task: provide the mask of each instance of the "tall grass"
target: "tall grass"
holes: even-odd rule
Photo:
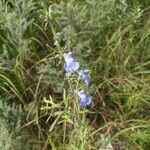
[[[37,149],[69,150],[90,150],[107,149],[148,150],[150,146],[150,110],[150,49],[150,1],[135,0],[131,1],[125,0],[95,0],[91,1],[87,0],[68,0],[62,1],[52,0],[48,1],[34,0],[0,0],[0,91],[1,101],[5,101],[8,108],[15,104],[16,108],[20,103],[26,115],[22,119],[19,129],[31,132],[30,140],[35,144]],[[91,105],[84,109],[80,108],[79,105],[73,103],[77,97],[72,94],[70,85],[66,79],[65,73],[63,69],[63,53],[71,50],[75,57],[80,63],[81,67],[89,68],[92,82],[88,91],[92,94],[93,100]],[[0,118],[5,120],[4,115],[0,114]],[[77,83],[74,76],[73,81],[73,85]],[[4,127],[6,121],[3,121]],[[34,145],[30,150],[35,148]]]

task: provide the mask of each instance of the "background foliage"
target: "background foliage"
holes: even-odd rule
[[[148,150],[150,146],[150,45],[150,2],[147,0],[68,0],[61,1],[55,0],[0,0],[0,121],[0,133],[1,137],[0,149],[40,149],[44,150],[49,149],[93,150],[102,149]],[[69,89],[63,69],[63,53],[69,50],[72,51],[76,59],[81,63],[81,67],[86,67],[90,69],[90,75],[92,79],[92,83],[89,90],[93,97],[93,103],[85,110],[79,110],[75,113],[72,112],[72,106],[71,102],[74,100]]]

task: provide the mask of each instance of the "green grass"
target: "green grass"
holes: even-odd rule
[[[7,132],[12,128],[11,123],[11,118],[6,116],[14,116],[14,120],[19,121],[19,131],[12,130],[12,134],[8,139],[4,136],[2,140],[5,143],[1,149],[10,149],[11,145],[11,138],[15,141],[25,133],[30,134],[29,138],[24,135],[22,141],[30,140],[33,146],[23,149],[40,149],[45,150],[49,149],[56,150],[96,150],[100,149],[139,150],[148,150],[150,146],[150,45],[150,2],[146,0],[95,0],[91,1],[87,0],[67,0],[63,1],[53,0],[0,0],[0,88],[1,104],[5,103],[5,109],[2,109],[0,116],[2,119],[1,128],[5,128],[3,134]],[[92,82],[88,91],[93,97],[92,104],[85,109],[79,107],[77,97],[73,95],[73,88],[78,85],[76,75],[68,84],[63,67],[63,53],[71,50],[76,59],[80,62],[82,68],[90,68],[90,75]],[[24,116],[18,119],[17,115],[12,115],[12,112],[18,110],[18,106],[22,108],[21,114]],[[18,142],[21,150],[24,143]],[[6,113],[9,109],[10,114]]]

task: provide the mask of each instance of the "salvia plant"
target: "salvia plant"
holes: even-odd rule
[[[63,68],[59,68],[63,70],[64,70],[65,74],[64,79],[68,82],[66,82],[68,86],[64,89],[63,98],[61,102],[57,100],[53,97],[51,95],[49,99],[45,98],[44,97],[44,102],[42,107],[41,109],[43,113],[44,111],[44,115],[48,115],[47,123],[48,122],[54,117],[55,118],[56,118],[49,128],[49,133],[53,139],[54,140],[49,142],[49,144],[55,149],[54,147],[58,148],[62,148],[62,142],[56,143],[52,141],[61,141],[63,138],[63,144],[65,148],[78,149],[84,150],[84,148],[89,148],[89,146],[85,144],[88,143],[90,137],[89,136],[90,130],[91,130],[88,125],[88,121],[86,116],[88,112],[87,106],[89,106],[92,102],[92,97],[90,94],[89,90],[91,82],[90,76],[89,74],[90,70],[85,68],[82,68],[79,61],[78,61],[73,57],[73,53],[70,51],[63,54],[64,59],[63,63]],[[61,131],[63,136],[63,137],[59,136],[57,137],[55,133],[56,133],[59,127]],[[73,129],[67,132],[65,131],[70,128]],[[53,126],[57,126],[56,130]]]

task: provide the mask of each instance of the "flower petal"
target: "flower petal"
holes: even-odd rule
[[[90,83],[91,82],[89,77],[87,76],[83,77],[82,77],[85,82],[88,87]]]
[[[76,62],[72,63],[72,70],[74,70],[74,71],[78,69],[79,67],[79,62],[75,61]]]
[[[79,73],[79,77],[80,75],[82,79],[83,79],[87,86],[89,86],[90,82],[91,82],[89,77],[86,73],[90,72],[88,71],[90,70],[87,69],[79,71],[78,75]]]
[[[88,73],[89,71],[89,69],[84,69],[83,71],[84,73]]]
[[[79,90],[81,91],[76,92],[80,98],[80,106],[84,107],[90,104],[92,100],[91,96],[87,96],[84,90]]]
[[[76,71],[79,67],[79,62],[76,61],[72,56],[72,52],[68,52],[68,53],[64,55],[65,62],[64,66],[64,70],[67,72],[71,72]]]
[[[69,63],[68,62],[64,64],[64,70],[67,72],[71,72],[76,71],[79,67],[79,63],[77,61],[73,61],[75,62]]]
[[[82,98],[80,101],[80,106],[84,107],[90,104],[92,100],[93,99],[89,96],[85,97],[87,98]]]

